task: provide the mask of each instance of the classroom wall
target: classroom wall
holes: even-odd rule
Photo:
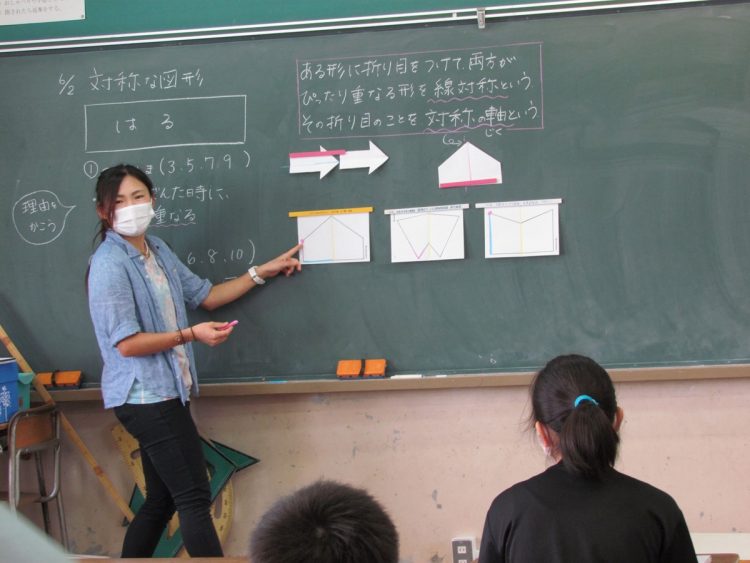
[[[493,497],[505,487],[545,469],[545,459],[532,436],[523,430],[527,406],[526,387],[283,395],[196,399],[193,411],[202,432],[218,441],[262,460],[234,476],[234,517],[225,550],[228,555],[245,555],[248,536],[266,508],[277,498],[322,476],[367,487],[389,510],[401,534],[401,560],[405,563],[450,563],[450,539],[459,535],[480,538],[485,511]],[[750,532],[750,491],[746,476],[749,463],[750,379],[736,379],[617,384],[618,398],[625,411],[619,469],[671,492],[682,508],[692,532]],[[118,556],[123,534],[122,517],[76,449],[66,440],[64,451],[64,494],[69,531],[75,552]],[[128,499],[134,483],[109,431],[116,419],[97,402],[58,403],[124,498]]]

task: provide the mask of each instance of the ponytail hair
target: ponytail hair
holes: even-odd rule
[[[600,479],[608,469],[614,465],[619,443],[619,437],[613,426],[617,411],[615,391],[609,374],[593,360],[585,356],[569,355],[555,357],[536,375],[531,386],[532,422],[540,422],[555,432],[559,438],[557,446],[565,468],[570,472],[592,479]]]

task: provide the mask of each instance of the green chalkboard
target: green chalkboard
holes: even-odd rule
[[[533,369],[555,354],[574,351],[589,354],[608,366],[694,365],[750,361],[750,208],[747,192],[750,175],[750,3],[739,3],[488,23],[486,29],[462,25],[11,56],[0,58],[0,165],[0,261],[0,321],[35,369],[83,369],[87,386],[98,384],[100,361],[88,315],[83,278],[97,223],[92,201],[95,175],[106,166],[126,160],[149,170],[156,184],[159,210],[154,228],[197,273],[219,282],[296,244],[299,223],[289,212],[372,207],[362,247],[370,261],[307,265],[298,277],[275,280],[210,318],[241,320],[229,344],[196,350],[203,382],[332,377],[339,358],[385,357],[391,373],[473,373]],[[560,199],[557,255],[486,258],[484,203]],[[450,209],[452,230],[440,226],[407,236],[413,261],[391,262],[391,209]],[[338,166],[326,174],[291,173],[301,154],[327,151],[330,159],[367,149],[371,141],[389,157],[376,171]],[[455,175],[442,182],[441,165],[460,161],[467,146],[501,166],[502,183],[456,186]],[[426,260],[439,255],[462,233],[464,259]],[[520,220],[514,236],[528,246]],[[210,317],[200,310],[191,318],[197,322]]]

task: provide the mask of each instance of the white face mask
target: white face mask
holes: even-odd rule
[[[120,208],[115,210],[113,230],[121,235],[130,237],[137,236],[144,234],[155,214],[151,201],[147,203],[138,204]]]

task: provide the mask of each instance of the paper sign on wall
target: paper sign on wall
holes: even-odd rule
[[[298,254],[302,264],[331,264],[353,262],[370,262],[369,214],[373,211],[371,207],[362,208],[340,209],[289,212],[289,217],[297,217],[298,239],[304,245]]]
[[[561,199],[540,200],[485,203],[478,203],[475,207],[484,209],[485,241],[485,258],[525,257],[532,256],[559,255],[559,206]]]
[[[468,204],[453,205],[419,208],[386,210],[385,214],[390,215],[391,233],[391,262],[408,262],[464,259],[464,249],[463,209],[468,208]]]
[[[441,164],[438,169],[439,183],[439,188],[450,188],[497,184],[502,184],[502,176],[501,163],[469,142],[466,142],[452,155]]]

